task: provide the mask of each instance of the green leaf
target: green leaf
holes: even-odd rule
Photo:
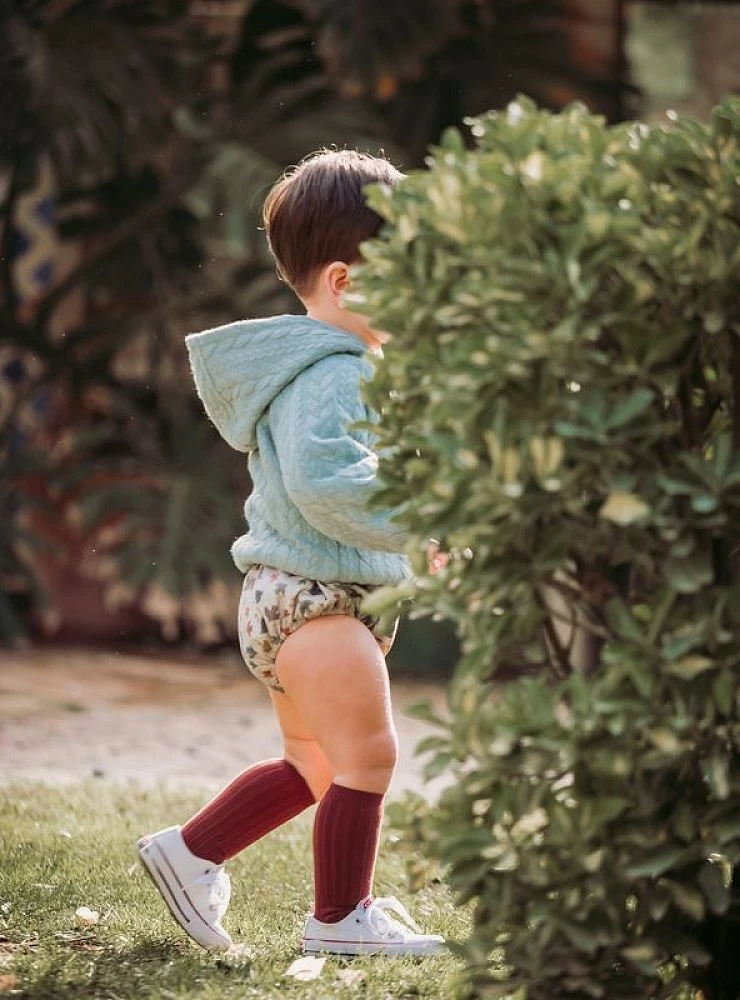
[[[701,643],[695,631],[692,630],[689,634],[684,634],[664,635],[661,640],[661,650],[663,658],[668,661],[676,660]]]
[[[726,320],[725,316],[719,312],[715,311],[704,314],[703,323],[705,331],[712,335],[719,333],[725,324]]]
[[[448,722],[437,713],[430,699],[425,700],[413,703],[405,708],[404,714],[410,718],[421,720],[442,728],[448,728]]]
[[[681,742],[671,730],[664,726],[646,729],[646,734],[649,740],[660,750],[664,753],[671,755],[676,755],[682,752],[682,746]]]
[[[663,668],[665,673],[686,680],[691,680],[703,673],[716,668],[717,662],[705,656],[695,655],[689,655],[668,663]]]
[[[662,474],[656,475],[656,481],[663,491],[671,496],[678,495],[691,495],[697,491],[697,484]]]
[[[645,518],[650,514],[650,507],[636,494],[616,491],[609,494],[599,513],[600,517],[622,526],[626,526]]]
[[[729,765],[727,756],[716,750],[702,764],[702,771],[710,787],[713,797],[720,800],[726,800],[730,794],[729,771]]]
[[[620,954],[629,962],[646,975],[653,975],[656,973],[660,963],[659,953],[655,945],[651,942],[640,942],[640,943],[622,948],[620,950]]]
[[[368,614],[379,615],[396,608],[401,602],[411,599],[416,594],[416,586],[414,580],[405,580],[398,584],[381,586],[365,597],[362,602],[362,610]]]
[[[454,757],[452,753],[448,752],[439,753],[424,765],[423,772],[425,780],[430,780],[447,771]]]
[[[713,581],[713,571],[709,554],[701,551],[684,558],[668,558],[663,566],[666,578],[673,588],[680,593],[689,594],[695,593]]]
[[[413,756],[417,757],[431,752],[440,750],[447,747],[449,742],[445,737],[437,736],[429,736],[420,740],[413,749]]]
[[[631,613],[629,608],[620,599],[614,598],[607,603],[606,608],[607,622],[618,637],[644,645],[645,638],[638,622]]]
[[[714,681],[712,687],[712,694],[718,710],[724,714],[729,714],[732,710],[733,703],[736,687],[735,679],[731,670],[726,669],[721,671]]]
[[[585,870],[590,873],[594,873],[601,868],[606,857],[606,851],[602,848],[591,852],[583,856],[581,860]]]
[[[593,817],[599,824],[605,824],[610,822],[623,813],[630,807],[630,801],[625,798],[617,796],[603,796],[590,801]]]
[[[599,939],[594,933],[581,925],[555,917],[554,921],[556,925],[566,936],[571,943],[580,951],[584,952],[589,955],[594,955],[599,946]]]
[[[676,846],[672,845],[658,848],[645,853],[642,857],[624,867],[624,874],[631,878],[656,877],[671,869],[679,860],[686,857],[687,850],[685,846]]]
[[[698,922],[704,918],[705,910],[705,903],[702,894],[697,890],[676,881],[665,879],[662,883],[668,891],[676,907],[693,920]]]
[[[554,428],[558,435],[565,438],[573,438],[601,444],[605,444],[605,438],[603,434],[590,427],[578,425],[565,421],[555,421]]]
[[[697,881],[703,892],[709,909],[713,914],[721,916],[727,912],[730,904],[730,897],[729,886],[725,878],[722,864],[718,862],[707,862],[702,866],[697,877]]]
[[[715,497],[706,493],[695,495],[691,497],[690,506],[697,513],[711,513],[718,509],[718,502]]]
[[[625,425],[647,409],[653,402],[655,397],[653,391],[648,389],[637,389],[615,407],[606,421],[606,427],[615,428]]]

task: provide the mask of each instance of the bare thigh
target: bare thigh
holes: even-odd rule
[[[284,759],[299,772],[308,785],[317,801],[322,797],[332,780],[332,772],[330,763],[319,743],[313,737],[295,704],[288,695],[272,689],[268,689],[282,734],[284,746]]]
[[[284,640],[277,657],[276,670],[279,681],[315,740],[320,744],[331,766],[335,782],[348,787],[375,792],[386,792],[397,761],[397,738],[392,712],[388,673],[384,657],[376,639],[363,623],[349,615],[320,616],[307,622]]]

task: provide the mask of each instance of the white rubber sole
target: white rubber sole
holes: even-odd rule
[[[432,945],[421,945],[415,946],[408,942],[376,944],[368,942],[333,941],[316,938],[304,938],[302,942],[302,950],[304,954],[316,954],[327,953],[352,956],[365,955],[384,955],[390,957],[420,957],[445,953],[446,949],[443,943],[436,942]]]
[[[228,950],[233,942],[227,934],[221,936],[202,916],[193,905],[187,892],[183,887],[165,855],[154,840],[145,837],[138,842],[137,847],[139,858],[145,870],[160,893],[176,922],[198,945],[209,950]]]

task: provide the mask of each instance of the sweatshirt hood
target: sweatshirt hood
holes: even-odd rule
[[[256,426],[262,415],[279,393],[307,368],[333,354],[351,354],[359,356],[371,353],[366,344],[357,337],[339,328],[303,315],[283,315],[274,317],[240,321],[186,336],[185,341],[197,391],[210,418],[226,441],[237,450],[247,452],[256,448]]]

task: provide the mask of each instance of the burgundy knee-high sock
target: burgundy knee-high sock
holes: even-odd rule
[[[329,923],[341,920],[355,908],[360,901],[370,894],[379,843],[380,831],[383,814],[383,794],[354,789],[332,783],[321,800],[314,819],[313,836],[315,895],[314,915],[321,921]]]
[[[314,795],[300,773],[285,760],[277,759],[260,762],[241,773],[210,802],[180,828],[186,845],[194,855],[219,864],[232,857],[270,831],[300,813],[315,801]]]

